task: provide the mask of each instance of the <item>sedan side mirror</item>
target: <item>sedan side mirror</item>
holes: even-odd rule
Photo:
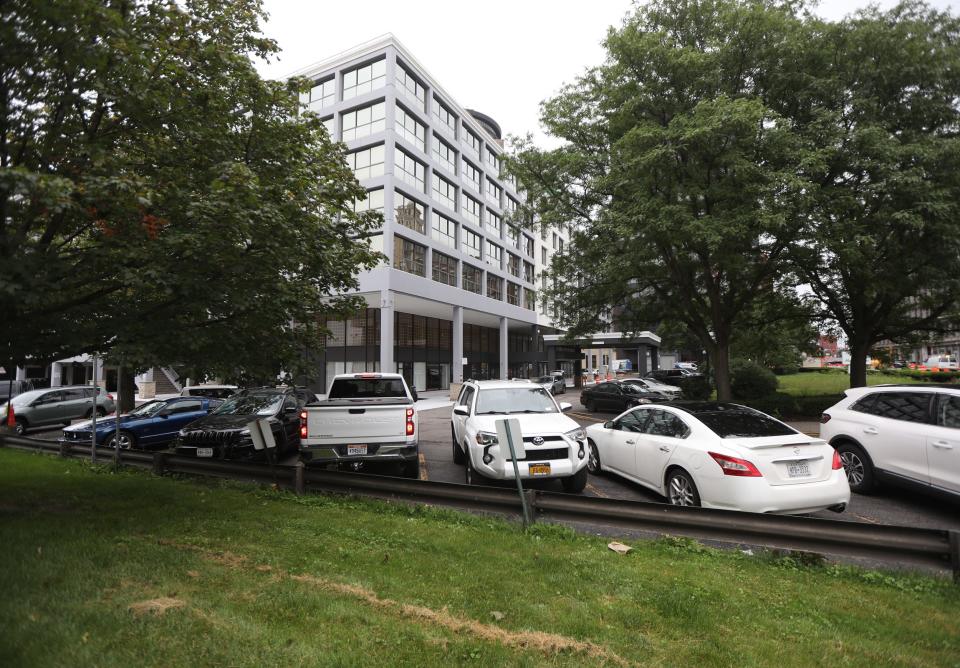
[[[559,404],[560,411],[562,412],[566,412],[571,411],[573,407],[571,403],[565,402],[563,402]]]
[[[459,415],[467,417],[469,416],[469,409],[465,406],[459,405],[454,407],[453,412],[455,415]]]
[[[168,409],[163,409],[158,413],[159,417],[166,418],[167,418],[171,415],[172,411]]]
[[[603,428],[611,430],[615,428],[615,424],[614,421],[608,421],[603,424]]]

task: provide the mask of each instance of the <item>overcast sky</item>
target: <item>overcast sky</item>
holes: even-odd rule
[[[496,119],[506,134],[521,135],[531,131],[541,140],[538,120],[539,102],[553,95],[564,83],[571,82],[588,67],[602,62],[604,54],[600,44],[609,26],[618,25],[633,5],[629,0],[483,0],[470,3],[454,0],[264,0],[270,18],[263,32],[277,41],[282,50],[280,60],[260,65],[262,75],[278,78],[388,32],[394,35],[461,106],[480,110]],[[822,0],[819,11],[824,17],[836,20],[869,2],[858,0]],[[959,0],[932,0],[934,6],[956,10]],[[894,0],[881,0],[877,4],[885,8],[895,4]]]

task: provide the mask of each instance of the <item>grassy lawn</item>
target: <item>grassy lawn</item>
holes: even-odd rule
[[[0,449],[0,540],[5,552],[0,575],[0,666],[262,666],[639,665],[746,666],[957,666],[960,659],[960,586],[919,575],[894,575],[845,567],[802,566],[787,558],[750,557],[735,551],[715,551],[681,539],[637,542],[624,557],[607,549],[606,540],[542,526],[526,534],[513,524],[449,511],[321,497],[300,497],[238,485],[154,477],[144,472],[111,473],[80,462]]]
[[[830,372],[826,373],[814,372],[805,372],[778,376],[779,391],[795,396],[831,395],[842,394],[844,390],[849,388],[849,376],[842,372]],[[922,383],[923,381],[905,376],[892,375],[876,373],[868,373],[867,378],[868,385],[899,383]]]

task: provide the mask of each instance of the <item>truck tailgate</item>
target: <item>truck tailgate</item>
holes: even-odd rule
[[[360,402],[353,405],[337,402],[341,405],[310,406],[305,409],[307,416],[307,436],[300,441],[308,445],[317,445],[355,443],[372,444],[401,441],[406,438],[406,421],[408,404],[402,403],[387,405],[364,405]]]

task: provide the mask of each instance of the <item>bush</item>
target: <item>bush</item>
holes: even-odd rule
[[[844,395],[840,394],[832,395],[817,395],[796,397],[796,412],[793,417],[805,417],[818,418],[826,410],[841,400]]]
[[[761,398],[776,393],[778,382],[775,375],[768,369],[750,360],[737,359],[732,361],[730,365],[731,381],[731,390],[734,398],[747,400]]]
[[[681,388],[684,399],[699,400],[708,400],[711,396],[713,389],[711,382],[705,375],[700,377],[694,377],[677,379],[675,384]]]
[[[776,392],[771,392],[765,396],[741,401],[741,403],[757,410],[782,419],[787,419],[793,417],[797,412],[797,398],[784,393]]]

